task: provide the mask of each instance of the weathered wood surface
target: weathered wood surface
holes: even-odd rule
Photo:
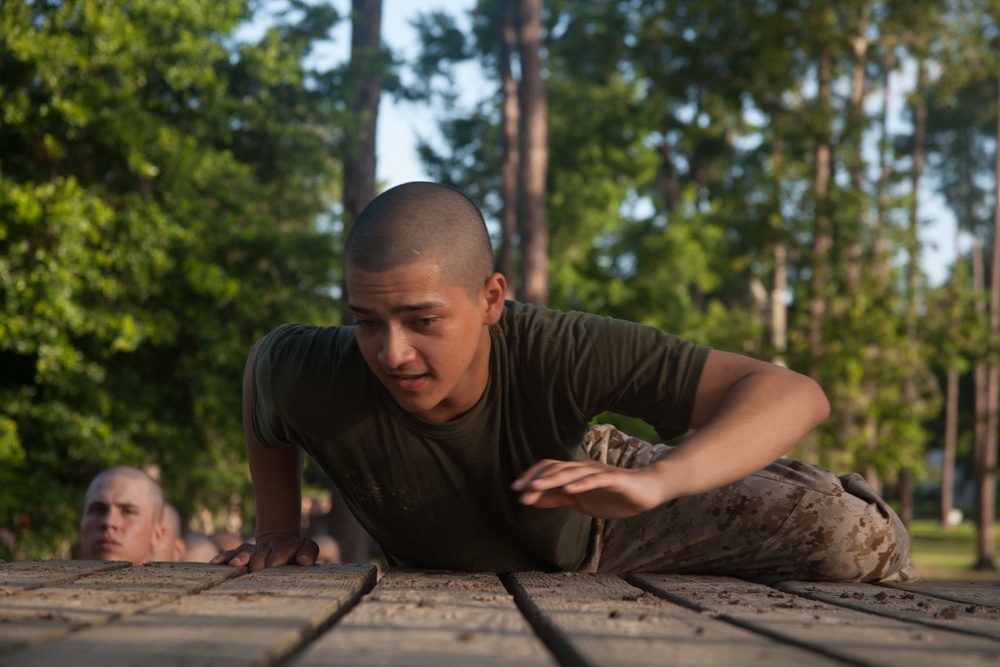
[[[0,655],[0,664],[7,666],[72,665],[76,667],[112,667],[120,665],[147,665],[224,666],[273,664],[312,638],[374,583],[374,565],[319,566],[308,569],[294,567],[274,568],[251,574],[226,566],[177,564],[182,571],[212,575],[219,584],[169,602],[158,598],[146,613],[132,615],[117,622],[82,630],[60,641],[30,647],[8,657]],[[104,592],[111,595],[157,596],[127,579],[124,583],[124,594],[117,584]],[[172,568],[163,563],[117,571],[123,574],[141,573],[143,577]]]
[[[153,608],[241,574],[233,568],[164,563],[137,568],[126,562],[106,563],[104,568],[94,567],[95,561],[81,568],[77,562],[51,570],[53,585],[39,586],[44,575],[40,568],[34,568],[31,576],[21,580],[33,582],[19,593],[0,598],[0,654],[24,645],[47,641],[86,627],[96,626]],[[10,565],[4,565],[0,571],[5,575]]]
[[[84,575],[102,571],[131,567],[131,563],[124,561],[40,561],[34,560],[0,564],[0,597],[20,591],[72,581]]]
[[[776,586],[780,590],[813,599],[928,626],[945,628],[1000,640],[1000,607],[970,602],[961,602],[924,594],[915,584],[906,590],[858,584],[845,584],[786,582]]]
[[[149,564],[50,561],[0,564],[0,667],[60,665],[113,667],[124,666],[351,665],[532,667],[536,665],[578,667],[658,665],[782,665],[929,666],[1000,665],[1000,582],[954,584],[935,582],[888,586],[787,582],[770,587],[723,577],[635,575],[627,579],[604,575],[520,573],[504,575],[395,569],[375,584],[376,570],[370,565],[291,566],[249,573],[245,569],[201,564]]]
[[[874,606],[869,612],[811,599],[731,578],[670,575],[633,575],[630,581],[655,594],[779,640],[857,664],[908,667],[929,666],[1000,665],[1000,641],[943,628],[911,623],[878,613]]]
[[[508,576],[516,598],[565,665],[621,667],[660,665],[723,667],[760,665],[764,666],[819,667],[844,663],[793,646],[776,642],[766,637],[674,604],[630,585],[618,577],[528,573],[519,573]]]
[[[315,641],[291,663],[297,667],[328,665],[377,665],[442,667],[451,666],[552,666],[557,664],[542,642],[537,638],[496,575],[486,574],[398,570],[386,573],[372,592],[334,628]]]
[[[961,603],[996,607],[1000,607],[1000,581],[986,582],[939,581],[898,584],[887,584],[888,587],[904,591],[917,592],[927,595]]]

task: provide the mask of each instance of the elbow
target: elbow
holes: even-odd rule
[[[825,392],[819,384],[814,380],[806,376],[801,376],[803,388],[802,386],[801,394],[804,398],[808,410],[814,421],[814,425],[818,425],[828,418],[831,413],[831,406],[828,398]]]

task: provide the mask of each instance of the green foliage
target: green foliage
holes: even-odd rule
[[[318,227],[334,196],[338,165],[332,156],[342,118],[337,98],[319,91],[315,82],[334,73],[307,71],[302,64],[314,41],[325,36],[337,16],[321,7],[297,6],[297,21],[273,27],[257,44],[240,43],[231,36],[250,11],[242,0],[216,2],[144,0],[123,5],[94,0],[69,3],[8,2],[0,18],[0,113],[0,143],[8,148],[0,162],[0,468],[0,523],[6,530],[1,558],[66,554],[75,534],[86,483],[101,468],[116,464],[158,467],[167,496],[186,513],[227,507],[233,494],[249,500],[240,421],[239,387],[246,351],[255,339],[283,320],[337,320],[331,285],[336,284],[335,238]]]
[[[764,358],[782,357],[791,367],[818,378],[830,397],[835,415],[804,444],[810,456],[837,468],[871,469],[888,479],[904,468],[921,473],[924,450],[937,438],[941,400],[937,377],[999,354],[990,347],[967,260],[957,258],[948,281],[931,289],[922,275],[912,290],[901,262],[922,250],[911,242],[913,136],[907,112],[883,125],[881,108],[887,66],[904,75],[922,58],[932,75],[928,88],[905,100],[928,103],[927,172],[966,232],[988,241],[993,215],[997,5],[986,0],[841,2],[679,0],[572,2],[546,2],[545,70],[549,110],[550,303],[644,322],[704,343]],[[241,43],[234,35],[255,7],[243,0],[141,0],[123,5],[96,0],[54,4],[12,0],[0,17],[0,332],[0,557],[67,553],[85,484],[100,468],[117,463],[159,466],[167,493],[187,513],[249,500],[240,426],[239,385],[245,353],[252,341],[283,320],[340,321],[331,286],[340,284],[336,202],[339,162],[358,121],[346,113],[356,81],[339,69],[315,72],[302,65],[339,17],[330,4],[288,0],[259,42]],[[475,61],[497,78],[498,2],[490,0],[469,15],[470,31],[444,13],[429,14],[416,24],[426,46],[413,68],[417,84],[400,86],[389,52],[371,53],[366,66],[388,71],[385,89],[411,101],[436,100],[450,111],[440,118],[444,148],[426,143],[419,150],[432,177],[466,191],[493,216],[499,201],[500,95],[460,109],[455,66]],[[769,298],[781,268],[787,269],[788,347],[775,349]],[[824,303],[821,356],[808,337],[814,303]],[[850,103],[857,73],[866,73],[864,106]],[[819,94],[820,62],[829,57],[830,96]],[[833,246],[813,252],[821,223],[828,226]],[[830,168],[825,196],[817,193],[819,167]],[[817,165],[817,147],[829,145],[829,161]],[[616,415],[609,418],[630,431],[640,427]],[[788,253],[784,266],[774,265],[778,249]]]
[[[813,457],[839,468],[872,469],[889,479],[903,468],[922,473],[924,449],[935,439],[942,396],[935,373],[947,368],[968,369],[970,359],[988,354],[985,323],[976,316],[967,276],[931,290],[921,275],[912,294],[900,262],[919,249],[910,244],[913,133],[905,123],[881,123],[887,51],[894,53],[894,74],[912,70],[917,56],[928,60],[935,85],[924,93],[931,104],[927,185],[934,177],[966,229],[983,229],[991,222],[992,152],[996,74],[990,2],[911,2],[602,2],[582,3],[553,0],[544,4],[549,32],[545,47],[549,117],[550,304],[563,308],[580,308],[648,323],[701,342],[763,358],[780,354],[790,366],[819,379],[834,406],[834,416],[805,444]],[[423,154],[428,164],[457,186],[473,189],[489,211],[498,191],[496,163],[500,99],[485,98],[474,115],[456,113],[441,124],[450,146]],[[453,23],[441,15],[427,22],[425,57],[447,69],[462,59],[476,59],[496,77],[498,3],[481,3],[467,41],[458,43]],[[769,294],[777,273],[773,255],[778,247],[787,252],[788,348],[773,348]],[[826,304],[822,329],[823,354],[816,357],[808,339],[812,304],[821,297]],[[821,218],[829,225],[833,247],[817,256],[812,248]],[[829,57],[830,96],[818,94],[820,57]],[[864,106],[851,105],[857,73],[865,73]],[[817,196],[818,167],[831,169],[825,196]],[[829,164],[817,165],[817,146],[830,145]]]

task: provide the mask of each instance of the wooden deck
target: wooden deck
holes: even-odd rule
[[[763,666],[885,665],[920,666],[1000,665],[1000,583],[933,582],[894,586],[788,583],[770,587],[722,577],[647,575],[629,577],[523,573],[506,576],[410,570],[390,571],[377,582],[372,565],[342,565],[276,568],[252,574],[228,566],[164,563],[135,567],[123,562],[34,561],[0,564],[0,666],[150,666],[323,665],[490,666],[630,666],[634,665]]]

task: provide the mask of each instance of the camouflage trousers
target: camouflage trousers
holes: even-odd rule
[[[784,580],[839,581],[912,581],[920,578],[909,559],[909,536],[900,519],[859,474],[839,476],[823,468],[784,458],[741,480],[705,493],[678,498],[641,514],[623,519],[595,520],[588,559],[580,571],[624,574],[632,572],[689,573],[728,575],[768,583]],[[653,445],[630,436],[609,425],[598,425],[589,430],[584,445],[591,459],[624,468],[642,467],[658,459],[669,447],[662,444]]]

